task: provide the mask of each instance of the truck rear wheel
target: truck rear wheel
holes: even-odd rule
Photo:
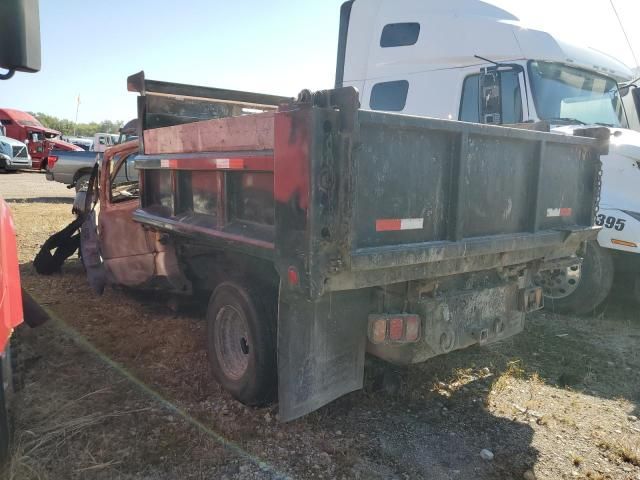
[[[611,291],[614,277],[614,266],[612,257],[609,251],[601,247],[594,241],[588,241],[585,246],[582,265],[559,270],[546,271],[541,273],[539,282],[544,290],[546,308],[561,313],[587,314],[596,309],[605,299]]]
[[[75,184],[75,191],[77,192],[82,191],[86,191],[88,188],[89,181],[91,176],[90,174],[82,174],[76,179]]]
[[[263,405],[273,400],[277,389],[277,371],[275,313],[273,308],[257,293],[235,282],[225,282],[216,288],[210,299],[207,311],[207,343],[209,360],[214,377],[234,398],[247,405]]]

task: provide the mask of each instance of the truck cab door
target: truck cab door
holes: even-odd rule
[[[41,158],[44,156],[45,142],[44,134],[39,132],[35,132],[29,131],[27,139],[28,141],[28,151],[31,157],[36,158]]]
[[[155,234],[144,229],[142,225],[132,219],[133,212],[140,206],[138,172],[134,167],[134,158],[137,152],[123,149],[112,154],[107,154],[103,160],[100,199],[100,211],[98,219],[98,226],[100,249],[110,282],[132,287],[142,286],[151,281],[155,274]]]
[[[459,120],[476,123],[495,124],[501,125],[506,124],[518,124],[528,119],[528,107],[525,94],[526,84],[523,73],[516,68],[509,69],[493,69],[476,74],[469,75],[464,79],[461,98]]]

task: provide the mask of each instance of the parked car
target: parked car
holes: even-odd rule
[[[55,150],[50,153],[46,176],[48,180],[63,183],[75,188],[78,191],[86,187],[92,169],[96,162],[99,162],[105,149],[118,144],[119,141],[125,141],[135,138],[136,129],[135,131],[136,121],[132,120],[120,129],[119,135],[98,133],[94,135],[92,148],[88,151],[71,152]]]
[[[28,113],[17,110],[4,108],[0,108],[0,123],[5,127],[7,136],[24,143],[28,145],[28,152],[32,159],[32,167],[35,169],[46,169],[50,152],[54,149],[65,151],[79,151],[83,149],[60,139],[60,132],[45,127],[34,117]]]
[[[77,146],[81,148],[82,150],[87,151],[91,150],[93,145],[93,139],[88,137],[78,137],[62,136],[62,140]]]
[[[85,187],[88,183],[91,172],[96,162],[100,161],[102,154],[98,152],[90,151],[74,151],[72,152],[53,150],[49,156],[46,174],[47,180],[60,182],[75,188],[78,191]]]
[[[32,165],[31,157],[28,153],[27,145],[4,135],[4,127],[0,126],[0,170],[7,171],[16,171],[22,169],[30,169]]]
[[[91,211],[83,226],[81,249],[92,285],[99,291],[106,281],[129,287],[159,289],[173,295],[208,294],[207,341],[210,365],[218,383],[245,404],[262,404],[278,396],[281,421],[290,421],[362,386],[365,350],[389,362],[408,365],[475,344],[485,345],[522,332],[526,313],[542,308],[542,289],[532,283],[537,270],[572,262],[580,244],[598,234],[592,223],[597,201],[596,184],[602,141],[533,131],[360,110],[357,91],[353,87],[314,93],[303,91],[296,101],[274,96],[144,80],[143,72],[128,78],[129,89],[140,93],[138,104],[144,136],[106,151],[101,167],[97,228]],[[266,112],[232,117],[236,106],[251,105]],[[178,100],[190,98],[188,113]]]

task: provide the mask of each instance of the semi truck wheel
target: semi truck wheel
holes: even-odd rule
[[[634,299],[636,303],[640,305],[640,274],[635,276],[633,294]]]
[[[233,282],[225,282],[218,286],[211,296],[207,311],[207,343],[209,360],[214,377],[235,398],[245,404],[254,406],[263,405],[273,400],[277,391],[277,370],[275,312],[257,293],[240,284]]]
[[[584,248],[582,265],[559,270],[546,271],[541,273],[539,282],[544,289],[545,301],[545,308],[561,313],[585,314],[591,312],[601,304],[611,291],[614,277],[614,266],[612,257],[609,251],[599,246],[596,241],[588,241]]]

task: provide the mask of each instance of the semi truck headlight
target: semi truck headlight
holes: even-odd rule
[[[10,161],[11,159],[11,157],[10,156],[3,153],[0,153],[0,159],[7,161]]]

